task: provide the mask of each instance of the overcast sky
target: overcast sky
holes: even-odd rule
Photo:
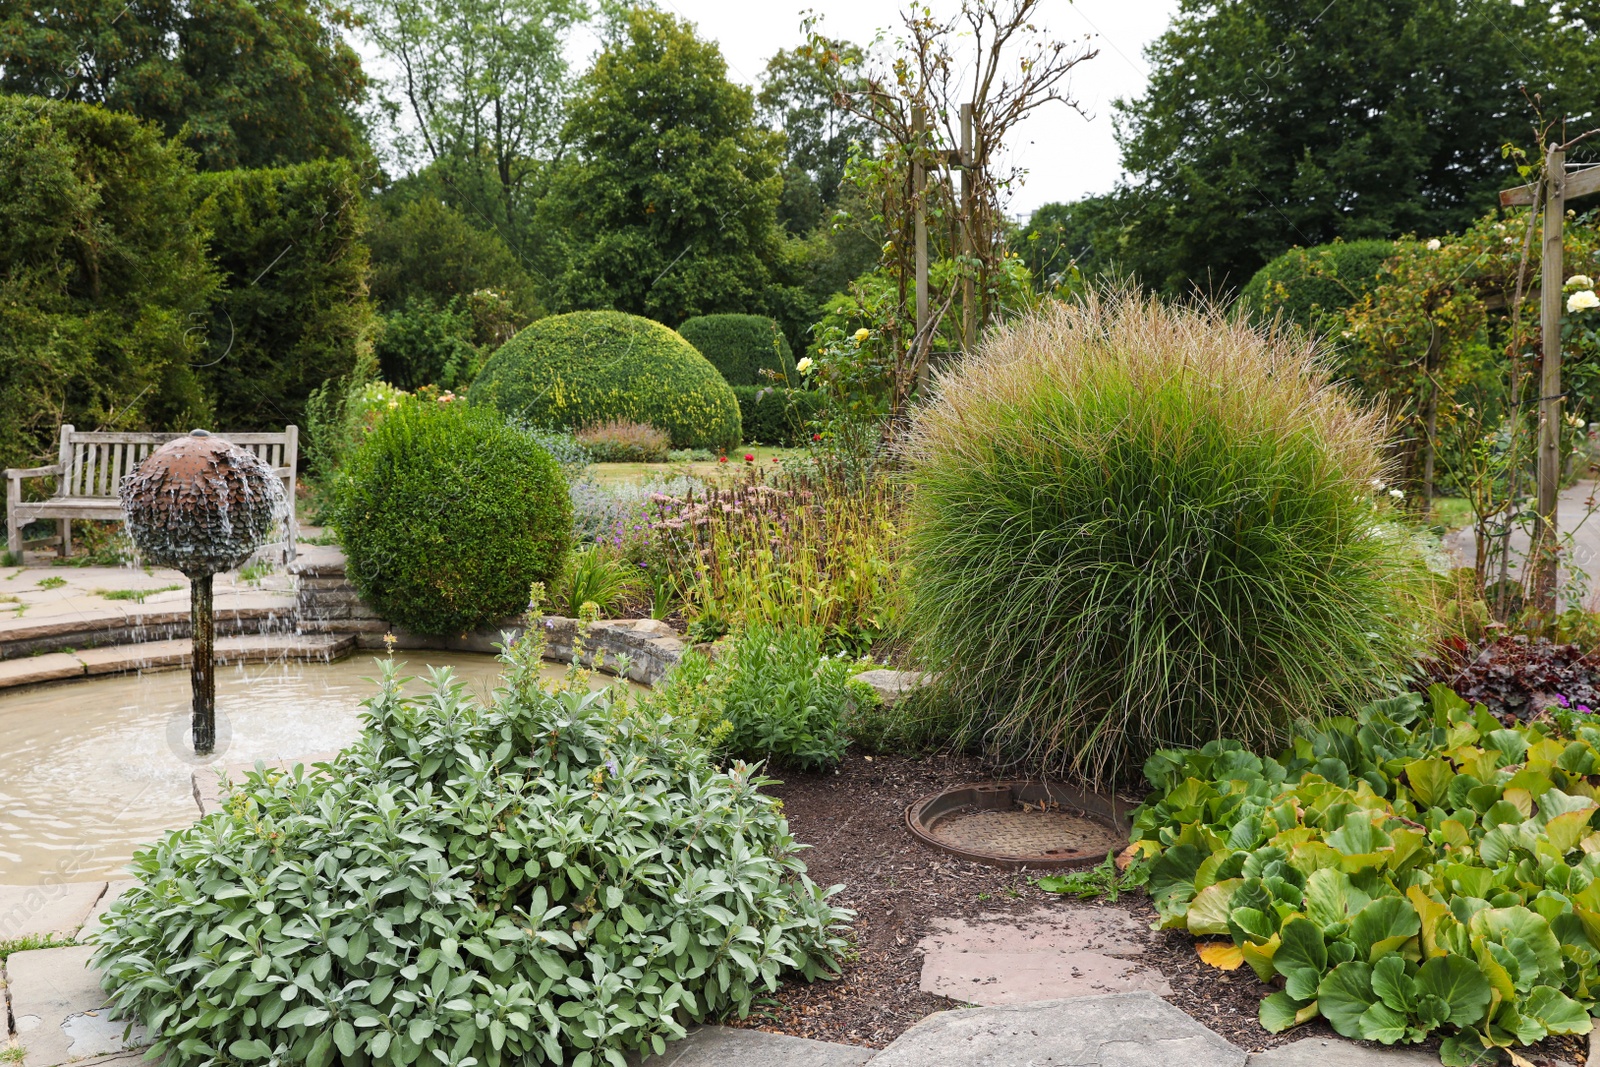
[[[1072,73],[1071,92],[1089,119],[1057,104],[1041,110],[1020,127],[1014,145],[1017,162],[1029,170],[1029,177],[1010,205],[1011,214],[1025,216],[1040,204],[1108,191],[1121,172],[1111,122],[1111,102],[1118,97],[1141,94],[1148,74],[1142,49],[1165,29],[1178,6],[1175,0],[1046,0],[1039,24],[1059,38],[1087,40],[1100,53],[1096,59],[1078,65]],[[658,0],[659,5],[697,24],[700,35],[718,40],[733,78],[754,86],[769,56],[800,41],[801,18],[808,9],[821,14],[823,33],[867,44],[880,27],[897,27],[904,0]],[[594,47],[590,39],[574,41],[574,69],[583,70]],[[954,11],[956,0],[928,0],[937,16]]]

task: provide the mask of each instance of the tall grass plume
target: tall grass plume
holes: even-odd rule
[[[943,374],[908,439],[912,489],[906,550],[909,628],[969,735],[1014,766],[1107,782],[1126,778],[1158,746],[1193,745],[1226,735],[1258,746],[1284,742],[1295,720],[1362,700],[1402,673],[1427,638],[1426,573],[1374,490],[1387,477],[1380,418],[1333,383],[1314,343],[1285,331],[1234,321],[1213,307],[1175,305],[1117,290],[1051,306],[996,333],[970,358]]]

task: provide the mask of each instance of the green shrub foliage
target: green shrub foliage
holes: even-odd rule
[[[402,310],[414,302],[439,308],[483,290],[495,291],[510,304],[518,329],[540,314],[533,282],[516,255],[495,230],[474,225],[466,215],[428,195],[399,204],[379,201],[367,237],[372,259],[371,297],[386,311]]]
[[[386,619],[421,634],[452,635],[499,621],[524,609],[530,583],[552,581],[558,574],[571,537],[571,508],[565,480],[556,461],[528,435],[506,425],[491,411],[469,409],[465,404],[406,400],[387,415],[346,460],[336,479],[331,519],[347,557],[347,571],[364,598]]]
[[[741,766],[719,773],[676,724],[612,707],[608,692],[546,691],[540,685],[537,635],[508,653],[506,679],[489,707],[478,706],[441,671],[430,696],[403,698],[393,663],[378,663],[382,678],[360,741],[324,767],[252,771],[216,812],[134,858],[139,885],[111,906],[96,956],[114,1005],[143,1022],[173,1067],[218,1063],[370,1064],[375,1067],[441,1063],[592,1065],[622,1063],[623,1052],[659,1052],[692,1021],[749,1011],[754,997],[772,992],[785,971],[811,979],[836,970],[845,913],[809,880],[776,801],[757,790],[765,782]]]
[[[1342,325],[1342,311],[1358,303],[1375,288],[1384,265],[1397,251],[1394,241],[1366,239],[1348,242],[1338,241],[1310,248],[1293,248],[1267,263],[1251,278],[1240,294],[1242,302],[1258,320],[1266,321],[1279,314],[1303,328],[1325,334]]]
[[[96,107],[0,95],[0,455],[0,466],[29,466],[53,456],[59,426],[64,421],[85,429],[177,429],[205,423],[210,409],[194,367],[208,360],[201,331],[191,330],[217,288],[217,275],[206,259],[203,228],[190,215],[193,180],[188,152],[165,140],[155,127]]]
[[[1198,751],[1160,750],[1145,767],[1154,791],[1134,816],[1136,839],[1151,864],[1147,886],[1164,926],[1219,939],[1203,955],[1222,966],[1251,965],[1261,980],[1281,986],[1260,1004],[1261,1023],[1275,1033],[1321,1015],[1343,1036],[1389,1043],[1421,1041],[1437,1029],[1446,1032],[1441,1061],[1456,1065],[1498,1062],[1490,1048],[1534,1043],[1551,1034],[1587,1034],[1600,985],[1600,838],[1594,776],[1600,769],[1600,722],[1592,715],[1560,711],[1548,720],[1508,726],[1437,685],[1427,701],[1413,694],[1377,702],[1354,717],[1333,717],[1302,734],[1278,759],[1262,759],[1232,742],[1211,742]]]
[[[1134,295],[1112,294],[1048,308],[1007,328],[941,381],[910,442],[914,465],[907,545],[910,628],[956,706],[971,713],[970,726],[1004,756],[1046,771],[1070,771],[1108,779],[1133,773],[1153,748],[1229,736],[1260,744],[1283,739],[1295,715],[1365,697],[1408,665],[1422,638],[1409,596],[1427,579],[1415,553],[1387,529],[1371,483],[1382,475],[1380,421],[1329,383],[1304,335],[1260,332],[1215,312],[1165,306]]]
[[[732,386],[773,385],[782,381],[795,382],[794,359],[790,345],[774,320],[758,315],[720,314],[689,318],[679,325],[678,332],[701,352]],[[781,377],[777,381],[763,370]]]
[[[211,233],[210,251],[224,274],[224,291],[213,307],[207,340],[211,351],[202,368],[222,428],[260,430],[302,421],[307,398],[327,379],[350,374],[370,344],[374,314],[365,289],[369,255],[361,239],[365,216],[358,173],[349,162],[335,159],[276,169],[225,172],[201,175],[199,217]]]
[[[835,766],[842,758],[849,741],[844,724],[858,706],[875,704],[876,698],[866,686],[849,682],[856,668],[850,661],[822,654],[824,633],[817,628],[752,625],[737,632],[716,661],[696,650],[687,651],[677,667],[660,682],[648,701],[665,715],[698,723],[705,741],[723,758],[770,761],[777,766],[813,771]]]
[[[576,429],[615,419],[646,423],[669,433],[674,447],[732,448],[739,442],[739,408],[731,389],[708,361],[678,334],[657,322],[619,312],[593,311],[572,313],[539,320],[515,336],[490,358],[470,390],[471,402],[492,404],[507,414],[534,424]]]
[[[743,440],[748,443],[792,447],[809,443],[812,433],[811,424],[822,416],[825,400],[822,392],[769,386],[735,386],[733,390],[740,407]]]

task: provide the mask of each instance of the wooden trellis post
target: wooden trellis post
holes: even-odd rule
[[[924,338],[930,313],[929,304],[929,260],[926,209],[926,168],[923,157],[927,127],[925,106],[917,105],[913,107],[912,128],[914,145],[912,167],[915,208],[914,238],[915,242],[915,289],[917,338]],[[927,361],[919,370],[919,386],[925,386],[928,378]]]
[[[973,233],[974,196],[975,192],[973,146],[973,106],[968,103],[961,105],[960,117],[961,123],[960,167],[961,171],[962,235],[962,253],[970,258],[977,256]],[[974,280],[969,271],[964,271],[962,299],[963,307],[963,350],[970,354],[976,347],[977,331],[977,304]]]
[[[1558,580],[1558,504],[1561,467],[1560,432],[1563,414],[1562,355],[1560,334],[1564,280],[1563,235],[1566,200],[1600,190],[1600,168],[1586,169],[1568,178],[1565,167],[1565,146],[1553,143],[1547,149],[1541,195],[1540,183],[1524,185],[1500,192],[1501,206],[1530,206],[1543,200],[1544,214],[1541,247],[1541,364],[1537,461],[1537,507],[1533,548],[1534,574],[1533,598],[1537,610],[1547,615],[1554,613]]]
[[[927,175],[923,144],[928,130],[926,107],[915,104],[912,109],[912,188],[915,201],[914,215],[916,330],[919,338],[924,337],[931,317],[929,276],[929,255],[926,204]],[[935,154],[935,160],[961,172],[961,209],[959,254],[974,256],[977,248],[972,237],[971,220],[976,182],[968,173],[976,166],[973,156],[973,107],[965,103],[961,107],[961,148]],[[963,343],[966,352],[975,348],[977,331],[975,283],[969,275],[962,281]],[[926,359],[918,371],[919,388],[927,385],[930,369]]]

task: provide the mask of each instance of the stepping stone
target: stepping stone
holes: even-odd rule
[[[1337,1039],[1312,1037],[1303,1039],[1265,1052],[1251,1054],[1247,1060],[1249,1067],[1438,1067],[1439,1061],[1436,1055],[1414,1049],[1369,1047]]]
[[[873,1057],[874,1049],[818,1041],[758,1031],[712,1026],[691,1030],[684,1040],[668,1044],[665,1053],[642,1060],[630,1057],[629,1062],[640,1067],[858,1067]]]
[[[30,886],[0,885],[0,941],[14,940],[29,936],[44,937],[52,934],[69,939],[75,936],[105,891],[106,883],[102,881]]]
[[[124,1039],[125,1022],[113,1020],[100,985],[100,973],[87,966],[94,950],[92,945],[12,953],[4,964],[16,1040],[25,1049],[21,1067],[54,1067],[74,1061],[137,1049],[149,1043],[142,1027],[136,1025]]]
[[[1135,961],[1145,946],[1143,926],[1127,912],[1115,907],[1093,908],[1045,908],[1021,917],[986,915],[975,922],[959,919],[936,920],[918,946],[923,956],[920,990],[967,1003],[990,1006],[1137,991],[1168,995],[1172,989],[1160,973]]]
[[[1245,1067],[1246,1053],[1152,993],[1138,992],[935,1013],[918,1023],[870,1061],[873,1067],[1152,1067]]]

